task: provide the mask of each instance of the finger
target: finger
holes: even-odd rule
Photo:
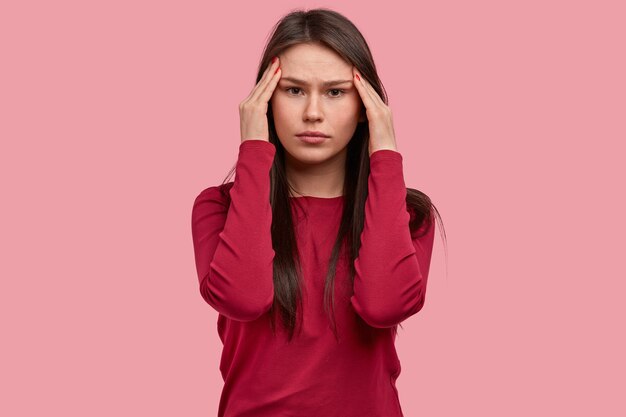
[[[274,57],[267,66],[260,80],[259,79],[259,83],[261,83],[269,77],[271,77],[277,67],[280,65],[278,57]]]
[[[268,80],[264,85],[260,86],[256,93],[257,93],[253,99],[264,104],[268,102],[271,97],[278,82],[281,76],[282,72],[279,65],[273,72],[271,76],[268,76]]]
[[[355,86],[357,89],[366,108],[367,109],[374,108],[375,104],[371,95],[367,89],[363,82],[364,78],[359,74],[355,67],[353,67],[353,72],[354,74],[353,78]],[[360,76],[360,81],[359,79]]]
[[[277,69],[278,69],[280,65],[280,61],[278,57],[277,57],[275,62],[270,64],[266,72],[261,79],[258,84],[256,88],[254,89],[250,99],[254,101],[259,100],[261,96],[266,89],[269,83],[276,77],[277,73]]]
[[[363,78],[359,72],[359,74],[361,83],[365,89],[368,93],[371,99],[374,104],[380,107],[386,107],[386,105],[378,93],[364,77]]]
[[[255,85],[248,95],[244,100],[244,102],[248,102],[249,101],[255,96],[255,92],[260,88],[264,81],[267,77],[267,75],[275,64],[277,64],[277,62],[271,62],[270,60],[270,62],[266,67],[261,77],[257,83]],[[277,60],[275,61],[278,61],[278,57]]]
[[[275,89],[281,77],[282,72],[279,66],[273,77],[271,77],[268,83],[263,91],[259,97],[259,99],[264,103],[268,103],[273,94]]]

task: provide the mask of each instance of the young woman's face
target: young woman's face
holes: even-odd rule
[[[345,61],[331,49],[318,44],[299,44],[291,47],[280,55],[281,77],[270,100],[277,134],[281,143],[285,149],[288,161],[309,164],[315,164],[329,160],[345,149],[356,129],[358,122],[366,120],[365,110],[358,92],[353,84],[352,64]],[[305,131],[318,131],[329,136],[317,144],[308,143],[296,136]],[[323,84],[330,81],[345,81],[340,83],[329,85]]]

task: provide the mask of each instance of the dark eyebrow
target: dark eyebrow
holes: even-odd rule
[[[322,86],[326,87],[341,84],[348,83],[352,83],[352,80],[334,80],[332,81],[327,81],[322,83]],[[308,82],[291,77],[281,77],[281,80],[290,81],[294,83],[302,85],[309,86]]]

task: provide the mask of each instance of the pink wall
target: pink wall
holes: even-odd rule
[[[240,141],[238,106],[252,88],[263,44],[273,24],[292,8],[326,6],[312,2],[226,2],[214,10],[207,1],[18,2],[0,7],[0,133],[2,281],[2,416],[133,416],[215,416],[222,383],[218,368],[221,345],[216,332],[216,314],[202,299],[197,289],[190,229],[191,205],[201,189],[220,183],[234,163]],[[429,194],[442,214],[448,237],[447,265],[440,232],[436,237],[425,309],[405,323],[396,342],[403,369],[397,384],[405,416],[626,416],[625,402],[617,400],[624,387],[624,209],[625,76],[623,7],[616,1],[350,2],[334,1],[331,6],[354,21],[368,39],[393,110],[398,149],[404,155],[406,184]]]

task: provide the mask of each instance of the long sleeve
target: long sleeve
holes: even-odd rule
[[[406,199],[406,188],[403,175],[401,153],[391,150],[385,149],[373,152],[370,157],[370,174],[368,180],[368,195],[365,206],[365,215],[364,228],[361,234],[361,245],[358,256],[355,260],[355,268],[354,293],[350,300],[357,314],[371,326],[380,328],[393,327],[418,312],[424,306],[427,281],[434,240],[434,222],[426,220],[417,232],[412,234],[409,228],[410,214],[407,210]],[[424,236],[418,237],[425,227],[430,227]]]
[[[270,202],[270,183],[269,174],[276,150],[274,145],[264,140],[246,140],[240,144],[234,183],[230,191],[231,202],[228,208],[217,186],[205,189],[196,198],[193,205],[191,226],[199,288],[203,299],[222,315],[238,321],[249,321],[257,319],[271,307],[274,295],[273,276],[273,265],[274,253],[271,236],[272,212]]]

